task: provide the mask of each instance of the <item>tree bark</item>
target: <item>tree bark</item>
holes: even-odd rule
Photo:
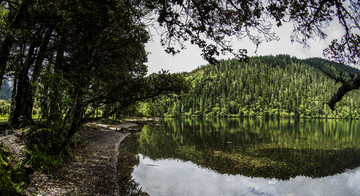
[[[6,70],[7,62],[10,54],[10,50],[14,42],[13,40],[14,40],[12,35],[7,35],[5,38],[3,43],[0,48],[0,88],[1,90],[2,83]],[[28,7],[29,7],[33,0],[24,0],[17,11],[10,25],[8,30],[13,30],[19,28],[25,17],[25,12]]]
[[[82,103],[82,96],[81,92],[74,92],[76,93],[75,104],[72,109],[71,116],[71,126],[69,131],[66,137],[67,139],[67,141],[69,141],[79,128],[81,124],[83,119],[83,115],[84,109]]]
[[[13,126],[17,127],[22,123],[29,124],[27,123],[33,124],[31,110],[29,109],[29,105],[32,105],[31,100],[32,102],[30,88],[30,84],[28,74],[31,66],[35,60],[33,56],[36,45],[36,41],[34,40],[29,47],[27,57],[24,65],[21,66],[20,71],[18,74],[17,79],[17,87],[15,94],[15,100],[13,109],[11,117],[9,120]],[[28,122],[23,122],[24,120]],[[20,118],[24,118],[25,119],[20,119]]]
[[[59,90],[57,85],[59,84],[60,80],[60,67],[62,67],[64,60],[64,56],[65,48],[64,44],[66,39],[64,35],[60,33],[59,38],[60,36],[59,44],[57,48],[56,55],[55,63],[54,67],[53,74],[54,79],[50,82],[49,87],[50,87],[49,102],[49,107],[50,111],[49,116],[49,122],[57,119],[57,115],[55,114],[59,112],[59,106],[58,108],[59,100]]]
[[[0,50],[0,89],[2,88],[2,84],[4,77],[6,69],[8,58],[10,54],[10,49],[12,46],[13,42],[11,38],[10,37],[6,37]]]
[[[34,99],[36,91],[37,91],[36,84],[40,75],[41,70],[43,66],[43,62],[45,58],[46,54],[46,50],[48,49],[48,44],[51,38],[52,32],[52,30],[51,29],[47,29],[43,38],[40,46],[38,55],[34,66],[32,75],[30,83],[30,87],[29,91],[31,94],[30,93],[30,98],[31,100],[29,105],[28,106],[28,111],[29,109],[31,114],[32,114],[34,103]]]

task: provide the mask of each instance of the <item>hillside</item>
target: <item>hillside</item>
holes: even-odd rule
[[[336,91],[340,84],[337,84],[320,70],[330,70],[334,75],[338,75],[343,72],[357,73],[357,69],[322,59],[316,58],[302,60],[291,57],[287,55],[280,55],[278,56],[271,56],[253,57],[247,62],[240,62],[236,60],[223,60],[217,65],[212,65],[204,66],[195,70],[190,73],[184,73],[188,80],[192,83],[193,87],[189,93],[180,99],[174,96],[164,97],[155,102],[148,102],[140,104],[138,111],[141,115],[150,116],[235,116],[289,117],[334,118],[358,118],[360,113],[360,102],[358,98],[360,94],[358,91],[349,93],[337,106],[335,111],[331,111],[326,103]]]
[[[9,100],[11,97],[12,92],[11,88],[8,83],[7,81],[4,81],[1,88],[0,93],[0,99],[5,100]]]

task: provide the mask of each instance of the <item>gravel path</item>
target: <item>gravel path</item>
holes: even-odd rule
[[[85,140],[75,149],[75,157],[64,164],[51,175],[40,174],[39,172],[35,172],[30,177],[30,183],[25,190],[25,195],[80,195],[119,195],[119,189],[117,183],[117,158],[119,145],[122,140],[131,133],[127,132],[121,132],[115,131],[124,128],[128,128],[137,125],[132,123],[126,123],[111,127],[107,127],[106,125],[98,124],[91,124],[100,128],[96,129],[90,128],[89,129],[78,131],[79,135]]]

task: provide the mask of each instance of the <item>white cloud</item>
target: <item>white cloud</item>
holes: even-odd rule
[[[265,42],[260,45],[256,55],[254,52],[256,48],[254,44],[247,40],[239,41],[235,41],[232,45],[236,48],[247,48],[250,56],[263,55],[267,55],[288,54],[300,58],[319,57],[323,57],[323,50],[329,45],[331,40],[336,38],[340,38],[343,32],[341,27],[337,22],[332,22],[325,30],[329,37],[325,40],[314,39],[310,41],[310,48],[304,48],[303,45],[295,42],[291,44],[290,37],[293,28],[292,24],[285,24],[281,27],[276,29],[275,31],[280,38],[280,41]],[[148,64],[149,73],[157,72],[161,70],[161,69],[168,70],[173,73],[176,72],[191,71],[202,65],[208,64],[201,56],[201,50],[196,46],[188,44],[187,49],[180,52],[180,54],[173,56],[164,52],[164,48],[160,44],[160,37],[154,32],[154,40],[146,44],[146,50],[151,53],[148,57]],[[221,58],[234,58],[230,56],[224,56]]]
[[[202,168],[189,161],[186,162],[172,159],[159,160],[155,161],[140,154],[140,161],[139,165],[135,167],[132,176],[135,181],[139,183],[143,190],[151,195],[206,195],[210,196],[215,195],[296,195],[326,195],[330,196],[334,195],[356,195],[360,190],[360,168],[348,171],[341,174],[320,178],[312,178],[303,176],[299,176],[286,181],[280,180],[248,177],[240,175],[230,175],[217,173],[209,169]]]

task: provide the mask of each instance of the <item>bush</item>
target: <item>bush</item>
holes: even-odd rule
[[[11,155],[4,146],[0,142],[0,195],[21,195],[22,189],[25,183],[26,177],[25,171],[22,166],[22,163],[15,160],[14,156]]]
[[[34,170],[37,170],[41,172],[49,173],[53,169],[59,166],[59,165],[67,156],[73,156],[72,149],[76,144],[80,142],[79,136],[76,133],[70,142],[66,142],[64,136],[58,132],[47,128],[43,128],[31,131],[27,134],[26,139],[27,153],[29,162]]]

